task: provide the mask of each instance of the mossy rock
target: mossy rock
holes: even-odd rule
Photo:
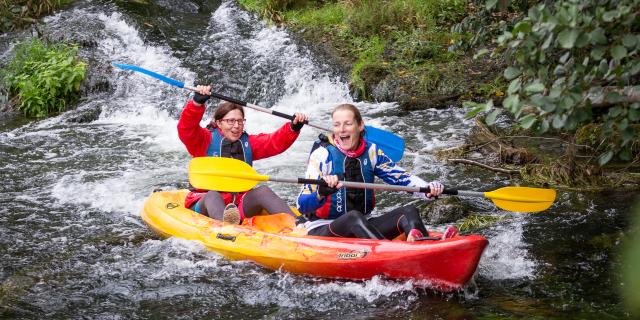
[[[601,124],[590,123],[578,128],[575,134],[576,143],[590,146],[596,149],[600,145],[603,129]]]
[[[467,216],[468,208],[458,197],[447,197],[446,198],[442,198],[433,202],[427,203],[426,209],[420,208],[421,214],[427,223],[432,224],[442,224],[455,222]]]
[[[364,83],[367,89],[371,88],[381,82],[389,73],[388,68],[382,65],[376,64],[366,64],[361,67],[359,74]]]

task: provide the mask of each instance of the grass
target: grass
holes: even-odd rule
[[[501,221],[508,219],[508,218],[504,216],[482,215],[470,215],[464,219],[457,225],[460,232],[467,233],[488,227],[493,225]]]

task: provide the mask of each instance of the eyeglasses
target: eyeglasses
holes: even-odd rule
[[[221,119],[219,120],[223,121],[227,123],[227,125],[232,126],[236,123],[239,125],[243,125],[246,123],[246,119]]]

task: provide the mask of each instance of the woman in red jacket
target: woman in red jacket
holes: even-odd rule
[[[189,153],[194,157],[213,156],[239,159],[251,165],[253,161],[273,156],[281,153],[290,147],[297,138],[304,123],[308,118],[306,114],[296,113],[293,121],[284,125],[277,130],[269,134],[248,135],[243,129],[246,122],[242,106],[228,102],[223,102],[216,108],[213,119],[207,128],[201,128],[200,123],[205,111],[205,102],[210,98],[211,86],[197,86],[193,98],[188,101],[183,110],[178,123],[178,134],[180,139],[185,145]],[[193,191],[188,194],[185,201],[185,206],[201,214],[230,223],[239,224],[243,219],[258,215],[264,210],[271,214],[276,213],[287,213],[296,217],[285,201],[280,198],[267,186],[261,186],[243,193],[234,193],[200,190]]]

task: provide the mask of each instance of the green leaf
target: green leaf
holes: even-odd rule
[[[485,119],[485,123],[489,125],[493,125],[495,122],[498,115],[500,114],[500,110],[496,109],[497,110],[493,110]]]
[[[580,31],[577,29],[564,29],[558,36],[558,41],[561,47],[565,49],[569,49],[573,48],[579,35],[580,35]]]
[[[606,51],[606,49],[602,47],[597,47],[593,49],[592,49],[590,53],[590,55],[593,59],[597,61],[601,60],[604,55]]]
[[[580,48],[582,48],[588,45],[589,43],[590,38],[588,34],[584,33],[579,33],[575,43],[575,47]]]
[[[614,118],[618,116],[622,113],[622,108],[620,107],[613,107],[609,109],[608,114],[609,117]]]
[[[601,59],[598,68],[600,73],[604,75],[605,74],[609,71],[608,63],[606,59]]]
[[[612,159],[613,155],[613,151],[611,150],[610,150],[600,155],[600,156],[598,161],[601,166],[607,163]]]
[[[505,108],[506,109],[513,113],[515,113],[520,110],[520,103],[519,96],[517,95],[510,95],[504,99],[503,104]]]
[[[517,93],[521,88],[521,79],[519,78],[515,78],[517,79],[512,80],[509,85],[507,91],[507,92],[509,95]]]
[[[622,41],[623,45],[630,49],[634,49],[632,48],[635,47],[637,42],[637,38],[633,35],[629,34],[625,34],[623,37]]]
[[[552,33],[551,32],[547,38],[546,38],[541,47],[542,50],[544,50],[548,49],[553,39],[554,34]]]
[[[484,111],[487,112],[493,109],[494,108],[494,104],[492,99],[490,99],[484,106]]]
[[[521,72],[519,68],[509,66],[504,72],[504,76],[507,80],[511,80],[517,77],[521,74]]]
[[[530,33],[532,28],[530,21],[524,20],[519,22],[513,27],[512,33],[514,36],[518,34],[519,33]]]
[[[557,114],[553,116],[552,126],[557,129],[563,128],[567,120],[567,116],[563,114]]]
[[[626,119],[622,119],[618,124],[618,129],[621,131],[623,131],[629,128],[629,124],[628,119],[624,118]]]
[[[627,50],[624,46],[616,45],[618,46],[614,46],[611,50],[611,55],[614,59],[619,60],[620,60],[627,56]]]
[[[535,6],[531,7],[528,11],[528,17],[533,21],[537,21],[542,16],[542,12],[544,9],[544,5],[540,5],[542,6]]]
[[[537,81],[528,85],[524,88],[525,92],[530,94],[535,93],[539,93],[544,91],[545,87],[541,82]]]
[[[528,129],[532,127],[535,123],[537,119],[537,117],[536,116],[532,114],[528,114],[523,117],[518,121],[521,127],[525,129]]]
[[[556,109],[556,104],[546,101],[545,102],[541,108],[542,110],[548,113],[554,112]]]
[[[608,11],[604,13],[602,17],[604,22],[611,22],[618,17],[619,17],[619,12],[616,10],[611,10],[613,11]]]
[[[548,97],[551,99],[555,99],[559,98],[562,94],[563,92],[563,88],[555,85],[551,87]]]
[[[592,44],[599,45],[604,45],[608,43],[607,38],[605,32],[603,28],[598,27],[589,33],[589,34]]]
[[[631,121],[635,121],[633,122],[640,120],[640,111],[635,109],[631,109],[631,107],[628,111],[628,119]]]

